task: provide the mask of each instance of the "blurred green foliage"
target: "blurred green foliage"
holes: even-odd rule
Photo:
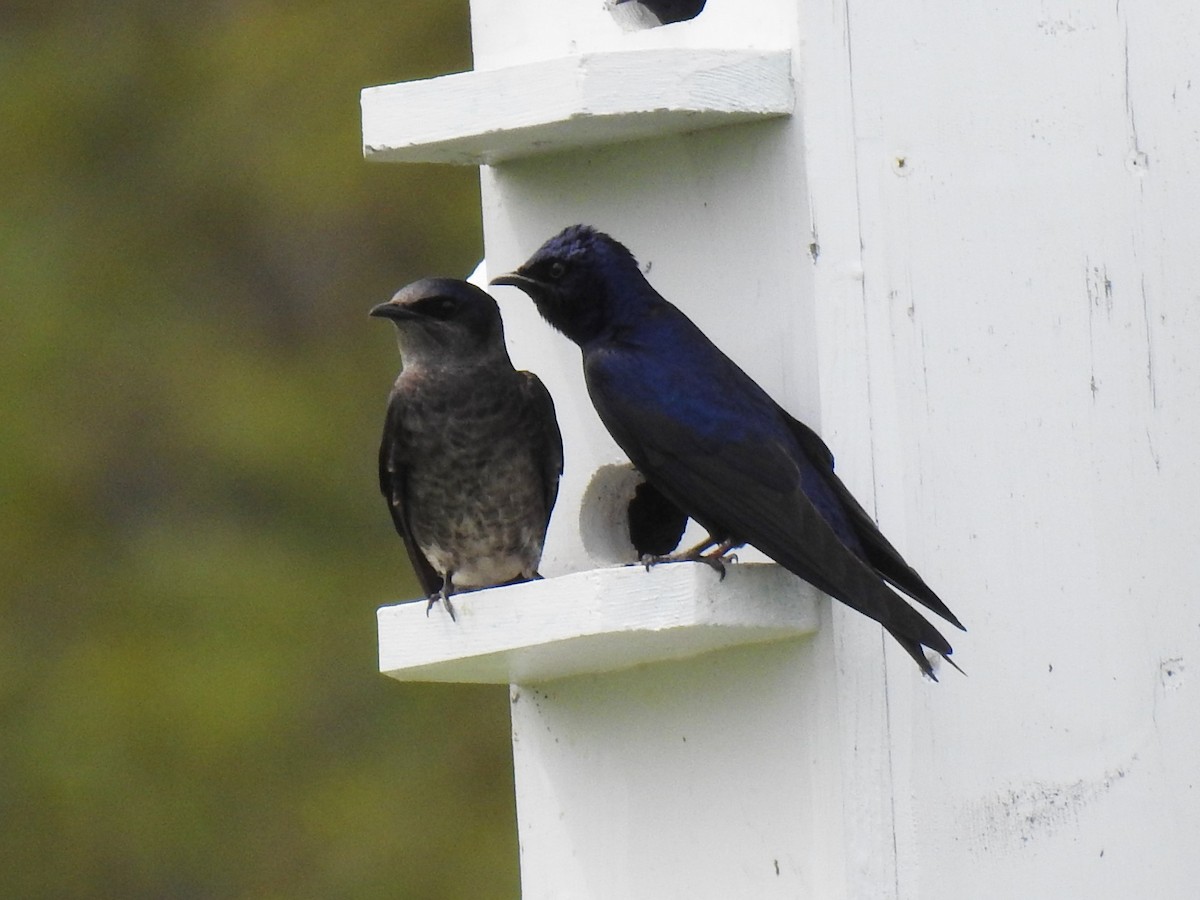
[[[0,11],[0,265],[3,312],[0,322],[0,554],[0,894],[13,897],[496,898],[517,896],[517,854],[505,690],[397,684],[376,673],[375,606],[419,593],[376,487],[375,456],[387,390],[398,366],[391,329],[367,318],[368,308],[417,276],[467,273],[481,254],[475,171],[366,164],[360,156],[359,88],[470,68],[466,0],[393,2],[108,0],[102,3],[6,4]]]

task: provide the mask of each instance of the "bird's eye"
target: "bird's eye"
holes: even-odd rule
[[[449,298],[439,297],[437,298],[430,298],[422,301],[419,305],[421,312],[426,315],[436,319],[446,319],[451,317],[455,312],[457,308],[455,301]]]
[[[445,320],[454,316],[458,308],[457,302],[450,297],[425,297],[414,303],[414,309],[422,315],[437,320]]]
[[[547,271],[549,278],[556,281],[562,278],[566,271],[566,265],[561,261],[555,260],[550,265]]]

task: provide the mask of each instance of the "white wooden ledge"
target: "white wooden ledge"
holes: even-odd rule
[[[367,160],[480,165],[574,147],[615,143],[791,114],[795,103],[789,51],[656,49],[595,53],[364,89],[361,95],[364,153]]]
[[[819,593],[775,564],[737,564],[729,566],[724,580],[704,564],[681,563],[657,566],[649,572],[638,566],[593,570],[536,582],[455,595],[456,622],[438,605],[426,616],[425,601],[382,607],[378,612],[381,672],[399,680],[486,683],[533,683],[580,674],[619,670],[642,664],[690,657],[719,648],[796,638],[817,631]]]

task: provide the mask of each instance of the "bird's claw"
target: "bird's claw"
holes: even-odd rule
[[[669,556],[662,556],[648,553],[642,555],[639,559],[638,564],[642,565],[647,573],[655,565],[664,562],[671,561]]]
[[[655,565],[693,561],[697,561],[697,557],[688,553],[678,553],[661,555],[651,554],[643,554],[639,559],[638,564],[642,565],[648,573]]]
[[[695,557],[695,561],[707,564],[719,573],[719,578],[722,582],[726,575],[726,564],[735,564],[739,561],[737,554],[724,552],[723,548],[719,547],[711,553],[706,555],[699,555]]]
[[[722,581],[726,574],[726,563],[733,564],[739,562],[736,554],[727,552],[731,545],[723,543],[710,553],[706,554],[699,552],[697,548],[682,553],[663,555],[643,554],[638,561],[648,572],[653,566],[664,563],[687,562],[696,562],[705,564],[717,571]]]
[[[448,613],[451,620],[456,622],[456,616],[448,594],[443,589],[430,594],[427,598],[426,616],[428,617],[430,611],[434,605],[440,601]]]

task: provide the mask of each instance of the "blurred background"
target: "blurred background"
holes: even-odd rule
[[[0,326],[0,499],[0,895],[15,897],[296,898],[317,897],[512,898],[519,892],[506,690],[394,683],[376,672],[375,607],[419,593],[376,486],[376,454],[386,395],[399,364],[391,328],[366,313],[405,282],[430,274],[466,275],[482,254],[475,170],[365,164],[360,156],[359,88],[470,68],[467,1],[213,0],[188,4],[109,0],[0,6],[0,275],[4,308]]]

